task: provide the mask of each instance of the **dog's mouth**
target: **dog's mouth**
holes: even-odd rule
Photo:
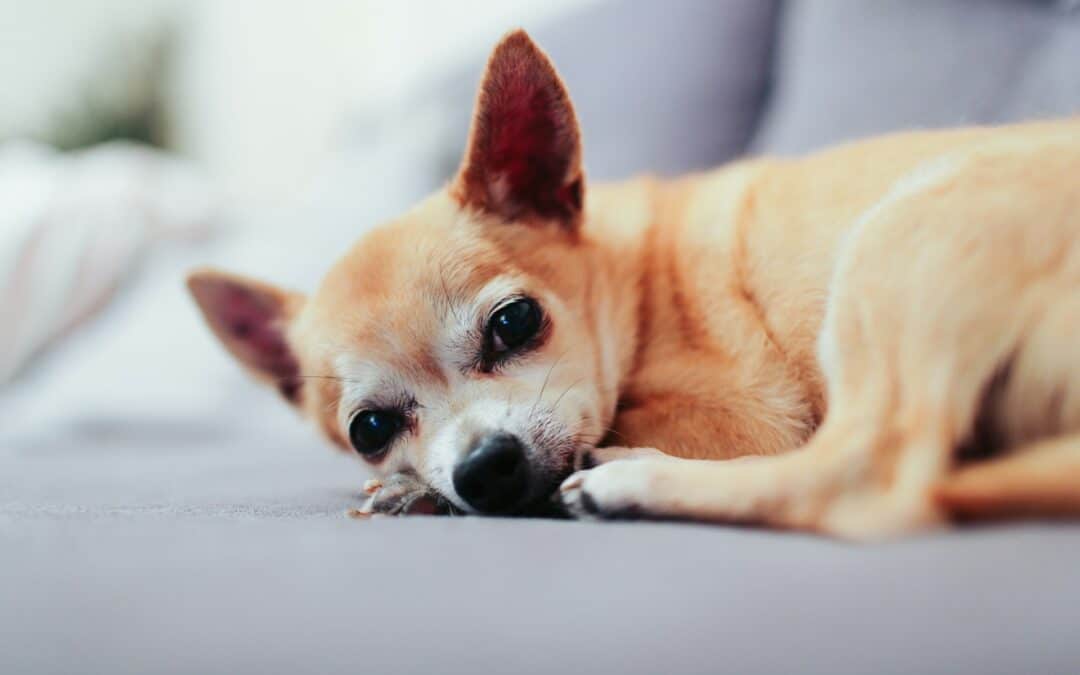
[[[568,514],[559,498],[559,486],[572,472],[571,467],[545,477],[540,487],[534,487],[529,496],[520,503],[511,508],[496,512],[471,512],[457,506],[448,498],[439,493],[429,498],[433,501],[429,511],[421,510],[412,510],[408,513],[424,513],[432,515],[444,515],[457,516],[464,515],[491,516],[515,518],[567,518]],[[420,509],[430,508],[425,505],[419,504]]]
[[[549,459],[544,466],[534,467],[535,475],[535,484],[528,499],[521,506],[504,515],[522,517],[547,518],[566,518],[568,515],[559,496],[559,486],[576,470],[581,456],[588,453],[585,448],[579,447],[580,443],[574,442],[568,449],[564,447],[548,455]]]
[[[454,516],[465,515],[464,511],[455,506],[451,501],[435,491],[421,495],[412,500],[402,512],[405,515],[421,515]]]
[[[559,496],[559,487],[562,483],[573,471],[572,464],[568,464],[567,468],[561,470],[553,474],[544,484],[542,488],[537,490],[537,497],[529,501],[516,511],[507,515],[531,518],[567,518],[568,514]]]
[[[500,514],[473,514],[455,505],[449,498],[435,491],[419,495],[411,500],[396,513],[403,515],[450,516],[454,517],[470,515],[496,515],[504,517],[543,518],[567,518],[568,514],[558,497],[557,482],[552,489],[547,491],[544,496],[530,501],[515,509]]]

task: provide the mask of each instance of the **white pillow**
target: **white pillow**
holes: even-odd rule
[[[67,155],[33,143],[20,141],[0,144],[0,364],[0,383],[10,379],[42,349],[102,307],[154,240],[169,236],[195,236],[208,229],[217,204],[206,181],[191,167],[160,152],[126,143],[112,143]]]

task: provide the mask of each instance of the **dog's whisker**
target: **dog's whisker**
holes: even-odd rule
[[[619,432],[613,427],[609,427],[602,430],[597,441],[598,442],[608,435],[612,435],[627,445],[633,445],[626,436]]]
[[[563,352],[560,356],[556,358],[547,372],[544,379],[535,401],[530,409],[529,418],[532,418],[535,411],[536,407],[542,399],[543,394],[549,381],[550,377],[558,363],[566,356],[567,352]]]
[[[360,382],[361,381],[356,379],[330,375],[319,375],[302,374],[298,375],[294,375],[278,377],[277,380],[281,382],[298,379],[321,379],[345,382],[350,383]]]
[[[566,390],[563,391],[555,401],[551,407],[551,409],[553,412],[557,410],[558,406],[563,398],[575,387],[583,381],[582,379],[578,379],[569,385]]]
[[[445,258],[440,261],[439,274],[440,281],[445,300],[448,310],[453,316],[456,321],[460,322],[461,320],[447,282],[445,270],[446,262]]]

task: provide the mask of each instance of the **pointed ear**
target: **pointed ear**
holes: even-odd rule
[[[300,400],[301,383],[298,361],[288,343],[287,328],[304,302],[303,296],[253,280],[210,269],[193,271],[187,278],[187,286],[213,332],[235,358],[258,379],[275,387],[289,403],[298,404]]]
[[[452,188],[452,193],[462,204],[496,216],[505,221],[555,220],[571,229],[579,223],[583,204],[584,177],[582,169],[579,127],[567,91],[550,61],[523,30],[517,30],[507,35],[495,48],[489,60],[479,92],[468,144],[461,168]]]

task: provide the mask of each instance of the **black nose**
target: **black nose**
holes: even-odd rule
[[[453,472],[453,483],[458,495],[479,511],[487,513],[496,513],[508,511],[520,503],[527,493],[529,481],[529,469],[524,447],[516,436],[506,433],[496,433],[483,436],[478,439],[463,460],[458,463]]]

